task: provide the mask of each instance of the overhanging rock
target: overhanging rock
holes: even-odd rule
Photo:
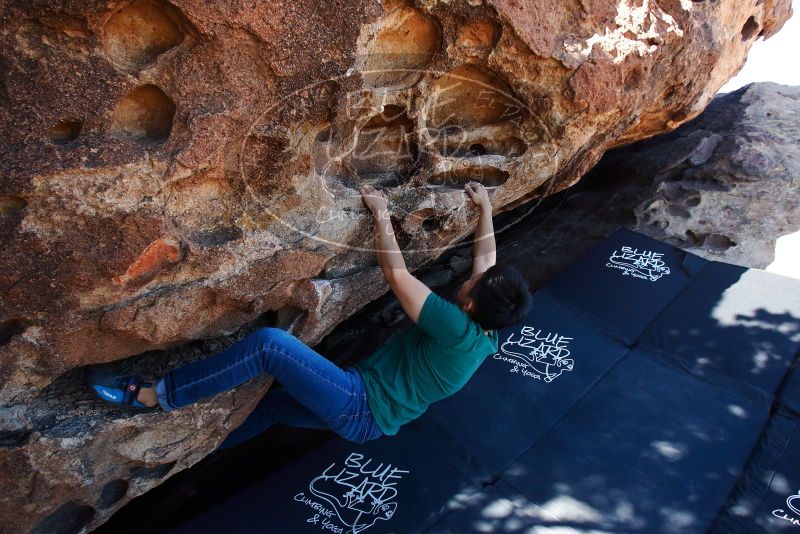
[[[219,4],[192,0],[136,0],[125,3],[4,3],[0,48],[5,82],[0,93],[0,132],[4,140],[0,177],[0,361],[1,449],[0,512],[11,530],[74,530],[99,524],[125,502],[210,452],[251,408],[259,395],[229,394],[178,414],[121,417],[82,399],[78,370],[85,365],[115,361],[158,349],[128,365],[155,372],[215,349],[224,336],[255,320],[287,327],[311,344],[354,311],[386,290],[371,251],[371,221],[357,193],[361,183],[378,184],[388,192],[399,238],[413,268],[437,256],[443,247],[469,235],[478,217],[461,189],[472,178],[491,186],[496,212],[571,186],[610,147],[673,129],[701,111],[719,87],[740,67],[753,41],[776,32],[790,14],[789,0],[741,3],[589,1],[568,8],[533,2],[388,2]],[[250,393],[263,391],[266,384],[253,384]]]

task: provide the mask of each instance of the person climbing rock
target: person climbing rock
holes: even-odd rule
[[[306,428],[327,428],[348,440],[359,443],[397,433],[401,426],[421,416],[432,403],[454,394],[466,383],[486,357],[498,352],[498,329],[520,322],[532,302],[526,281],[517,268],[497,262],[490,201],[486,188],[472,181],[464,189],[481,213],[476,231],[472,275],[459,287],[455,304],[439,296],[408,271],[393,232],[385,194],[370,186],[361,187],[362,199],[374,217],[377,260],[390,287],[414,326],[391,337],[382,347],[353,366],[341,368],[286,331],[273,327],[263,328],[214,356],[182,366],[150,383],[137,376],[117,376],[107,367],[96,367],[87,373],[88,384],[99,398],[130,409],[171,411],[229,390],[257,376],[270,374],[284,387],[268,392],[243,424],[233,431],[221,446],[227,448],[252,438],[276,422]]]

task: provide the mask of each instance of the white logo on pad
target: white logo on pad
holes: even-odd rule
[[[573,338],[564,336],[557,333],[551,333],[529,326],[523,326],[519,333],[513,332],[500,347],[500,351],[493,355],[494,359],[508,362],[512,364],[511,372],[550,383],[563,373],[573,371],[574,363],[568,345]]]
[[[800,490],[798,493],[790,496],[786,499],[786,505],[796,516],[800,516]],[[791,516],[784,509],[777,509],[772,511],[772,515],[780,519],[786,520],[795,526],[800,526],[800,519]]]
[[[623,275],[630,276],[654,282],[663,276],[670,274],[670,270],[663,260],[663,253],[659,253],[623,246],[620,251],[615,250],[610,257],[606,267],[622,270]]]
[[[340,468],[334,462],[318,476],[311,481],[308,488],[311,496],[302,492],[295,495],[293,499],[312,508],[315,514],[305,521],[317,525],[323,530],[335,533],[358,533],[372,526],[379,520],[389,520],[396,511],[397,482],[411,471],[397,468],[391,464],[377,463],[361,454],[353,452],[347,457]]]

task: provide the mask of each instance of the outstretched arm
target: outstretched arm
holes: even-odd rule
[[[409,318],[416,324],[426,299],[431,292],[429,288],[410,273],[408,271],[396,240],[391,221],[386,198],[383,193],[371,186],[364,186],[360,190],[365,203],[372,213],[375,224],[375,245],[377,260],[388,283]]]
[[[476,275],[485,271],[496,264],[496,246],[493,227],[491,202],[486,189],[482,184],[475,182],[469,182],[465,187],[465,189],[472,200],[480,210],[480,214],[478,224],[475,233],[472,276]]]

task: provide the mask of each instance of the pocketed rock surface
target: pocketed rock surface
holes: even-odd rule
[[[110,362],[151,375],[214,351],[259,325],[280,325],[310,344],[387,289],[372,253],[372,221],[358,194],[358,186],[373,183],[386,191],[409,266],[418,268],[473,231],[478,215],[463,192],[463,183],[475,179],[488,186],[497,213],[574,185],[608,148],[677,128],[702,111],[718,88],[738,70],[755,39],[775,33],[789,16],[790,0],[731,2],[650,1],[488,2],[257,2],[178,0],[47,2],[5,1],[0,8],[0,136],[0,247],[0,515],[9,531],[70,532],[99,525],[123,504],[209,453],[248,413],[268,386],[267,379],[178,412],[128,415],[94,402],[80,383],[86,365]]]
[[[707,259],[758,269],[767,269],[776,259],[776,244],[781,237],[796,233],[800,225],[800,149],[796,141],[800,132],[800,87],[766,83],[754,83],[730,93],[717,95],[701,115],[673,132],[612,150],[574,187],[548,198],[520,223],[498,237],[498,257],[515,265],[523,271],[531,288],[536,290],[568,265],[619,228],[627,228],[684,249]],[[781,274],[800,277],[797,268]]]
[[[751,268],[765,269],[774,262],[777,240],[800,229],[800,148],[795,141],[800,133],[800,87],[755,82],[730,93],[717,95],[701,115],[670,133],[609,151],[577,185],[539,202],[523,205],[495,218],[498,259],[520,268],[533,292],[619,228],[627,228],[709,259]],[[389,294],[364,307],[333,330],[318,348],[350,363],[371,352],[397,331],[411,325],[396,298]],[[469,275],[472,261],[472,244],[464,241],[420,271],[422,281],[450,299]],[[683,195],[665,194],[677,186],[687,189]],[[716,140],[714,150],[707,150],[708,138]],[[699,235],[726,237],[699,240]],[[682,210],[668,207],[677,200]],[[726,247],[717,246],[722,241],[733,243]],[[796,268],[792,276],[800,277]]]
[[[800,88],[769,83],[759,83],[717,98],[700,117],[667,135],[640,143],[635,150],[622,149],[606,162],[606,170],[648,177],[652,182],[651,198],[636,208],[637,230],[709,259],[764,269],[775,260],[777,239],[797,232],[800,223]]]

